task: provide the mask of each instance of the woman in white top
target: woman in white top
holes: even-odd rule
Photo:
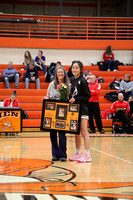
[[[50,133],[50,137],[52,145],[52,161],[56,161],[61,160],[63,162],[65,162],[67,158],[66,149],[66,138],[65,133],[60,132],[62,131],[51,130]],[[60,93],[57,88],[58,84],[63,84],[61,83],[69,84],[69,80],[66,74],[65,68],[61,66],[58,66],[56,70],[55,76],[54,79],[49,85],[47,92],[47,97],[43,97],[46,99],[60,100]],[[57,141],[57,131],[59,134],[59,144]],[[68,91],[68,95],[67,97],[69,98],[70,91]]]

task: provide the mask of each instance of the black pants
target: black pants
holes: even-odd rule
[[[98,130],[101,131],[103,126],[102,127],[102,122],[100,113],[99,102],[89,102],[89,122],[90,130],[95,131],[94,123],[93,118],[93,114],[94,116]]]
[[[126,125],[127,123],[131,123],[131,121],[125,113],[124,111],[120,110],[115,114],[115,118],[120,120],[122,123],[123,132],[124,131],[126,131]]]
[[[52,157],[65,158],[67,158],[66,149],[66,138],[65,133],[59,132],[58,131],[59,135],[59,142],[58,144],[57,137],[57,131],[53,131],[55,130],[51,131],[50,132],[50,137],[52,145]]]

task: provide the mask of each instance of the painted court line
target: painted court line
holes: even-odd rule
[[[92,147],[89,148],[98,152],[102,153],[111,157],[113,157],[120,160],[128,163],[133,164],[133,162],[131,161],[126,160],[111,154],[105,152],[94,148]],[[70,140],[68,140],[72,142],[74,141]],[[83,144],[80,145],[85,146]]]
[[[133,162],[126,160],[111,154],[105,152],[91,147],[91,149],[96,151],[102,153],[111,157],[113,157],[120,160],[128,163],[133,164]]]

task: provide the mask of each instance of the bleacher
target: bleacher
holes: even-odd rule
[[[25,89],[25,84],[23,81],[23,76],[26,71],[24,66],[19,64],[20,65],[14,64],[13,67],[18,70],[21,74],[21,75],[19,83],[19,89],[15,89],[17,90],[17,99],[18,99],[20,103],[20,107],[27,112],[28,116],[28,119],[24,119],[23,122],[23,130],[31,130],[31,128],[34,128],[34,130],[38,130],[40,126],[41,120],[42,103],[42,99],[46,94],[49,83],[45,82],[46,77],[44,77],[44,73],[41,71],[39,71],[40,85],[41,89],[39,90],[36,89],[36,84],[32,83],[31,82],[28,90]],[[108,72],[104,71],[100,71],[98,66],[84,66],[84,72],[88,69],[94,74],[99,77],[105,78],[104,79],[104,83],[101,83],[100,100],[100,104],[101,114],[105,109],[110,109],[112,102],[111,102],[103,97],[107,92],[111,92],[113,90],[110,90],[108,86],[111,81],[118,75],[120,79],[124,77],[125,73],[130,73],[131,77],[133,77],[133,66],[119,66],[119,71],[113,72],[112,71]],[[6,89],[5,82],[0,82],[0,89],[1,87],[0,94],[0,98],[4,100],[5,98],[10,97],[11,93],[14,91],[15,87],[15,83],[10,83],[11,89]],[[110,119],[103,119],[102,122],[103,122],[103,126],[106,131],[112,131],[112,120]],[[5,68],[7,68],[7,65],[3,64],[5,65],[0,64],[0,67],[2,75]],[[65,68],[67,72],[70,66],[66,64]],[[24,70],[21,69],[23,68]]]

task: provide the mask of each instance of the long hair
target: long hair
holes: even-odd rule
[[[110,46],[108,46],[106,50],[106,54],[108,55],[112,55],[112,47]]]
[[[80,69],[80,74],[84,73],[83,72],[83,63],[81,61],[77,61],[75,59],[72,63],[71,68],[73,67],[73,64],[77,63]]]
[[[57,86],[59,83],[58,79],[57,74],[58,69],[62,69],[64,72],[64,78],[63,83],[67,84],[71,83],[70,82],[69,78],[68,78],[64,67],[62,66],[58,66],[56,69],[54,80],[54,88],[57,89]]]
[[[24,57],[25,61],[26,64],[29,59],[30,63],[32,62],[32,58],[30,52],[29,51],[25,51]],[[26,56],[26,52],[28,52],[28,57]]]

